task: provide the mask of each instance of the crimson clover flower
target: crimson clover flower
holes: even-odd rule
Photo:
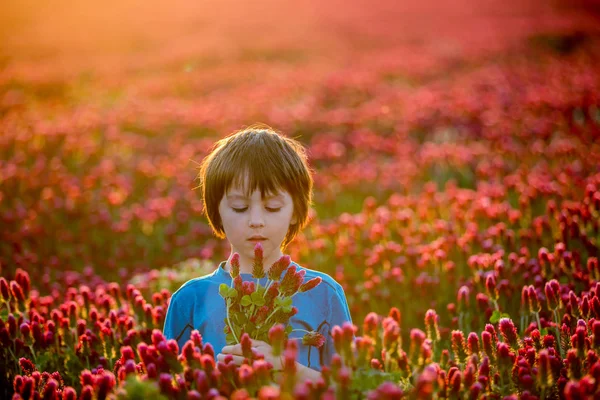
[[[261,242],[257,242],[254,248],[254,256],[252,272],[252,277],[256,279],[262,279],[265,275],[263,264],[263,250]]]
[[[268,277],[270,280],[277,281],[279,280],[283,271],[287,270],[291,262],[291,259],[289,255],[284,255],[271,266],[268,272]]]

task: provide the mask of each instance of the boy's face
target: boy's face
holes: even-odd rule
[[[263,249],[265,270],[269,268],[282,254],[280,247],[288,231],[290,224],[296,223],[292,198],[287,191],[281,190],[274,195],[266,195],[263,199],[259,190],[255,190],[248,198],[243,188],[233,185],[223,197],[219,205],[219,210],[225,234],[232,247],[232,251],[240,254],[240,265],[242,269],[251,269],[255,246],[257,242],[261,242]]]

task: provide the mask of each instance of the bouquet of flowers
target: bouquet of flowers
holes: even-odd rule
[[[243,281],[240,274],[239,255],[235,252],[230,261],[232,281],[230,286],[221,283],[219,290],[220,295],[225,299],[227,312],[224,331],[228,345],[240,343],[243,333],[247,333],[252,339],[269,342],[268,334],[270,329],[277,324],[285,325],[285,338],[293,331],[288,320],[299,311],[292,304],[293,295],[311,290],[322,282],[320,276],[303,283],[305,270],[297,271],[289,256],[284,255],[272,265],[266,274],[263,267],[263,249],[261,244],[257,243],[254,249],[254,256],[252,276],[256,281]],[[310,332],[304,331],[303,343],[321,347],[325,340],[323,335],[314,331]],[[269,277],[265,286],[260,285],[259,280],[265,276]]]

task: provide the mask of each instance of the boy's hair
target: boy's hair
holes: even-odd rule
[[[226,193],[233,185],[243,187],[244,178],[248,177],[248,187],[244,188],[248,197],[256,189],[260,190],[262,196],[274,194],[281,189],[286,190],[292,198],[296,223],[291,225],[281,246],[282,250],[308,222],[308,213],[312,200],[312,192],[313,182],[304,147],[295,140],[284,136],[267,126],[260,124],[237,131],[216,142],[211,151],[201,163],[198,178],[200,182],[204,212],[215,235],[220,238],[226,237],[219,212],[219,204]]]

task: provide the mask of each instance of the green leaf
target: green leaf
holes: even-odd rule
[[[260,298],[253,302],[256,306],[260,307],[264,305],[265,305],[265,299],[261,297],[262,298]]]
[[[245,307],[251,304],[251,301],[250,296],[246,295],[244,295],[240,301],[241,305]]]
[[[489,321],[493,324],[497,323],[498,322],[500,318],[502,318],[501,314],[499,310],[494,310],[492,316],[491,316]]]
[[[237,297],[238,293],[236,289],[234,288],[229,288],[227,295],[227,297],[232,298],[233,298]]]
[[[255,303],[261,299],[262,299],[261,295],[259,293],[255,292],[254,291],[251,295],[251,299],[253,303]]]
[[[293,301],[291,297],[287,297],[283,299],[282,304],[284,306],[292,306]]]
[[[280,297],[276,297],[274,301],[274,306],[276,307],[281,306],[282,302]]]
[[[229,287],[226,284],[222,283],[219,287],[219,293],[223,298],[227,298],[227,295]]]
[[[510,319],[510,315],[507,313],[502,313],[501,316],[501,318],[506,318]]]
[[[282,309],[285,313],[287,313],[291,312],[292,308],[292,306],[290,305],[288,306],[283,306]]]
[[[261,285],[259,285],[258,288],[257,288],[255,293],[257,293],[262,297],[264,296],[266,289],[266,288]]]
[[[285,334],[288,335],[292,333],[293,327],[291,325],[287,325],[289,326],[286,326],[285,330]]]
[[[548,330],[547,328],[543,328],[542,330],[541,328],[540,334],[542,337],[548,334]]]

